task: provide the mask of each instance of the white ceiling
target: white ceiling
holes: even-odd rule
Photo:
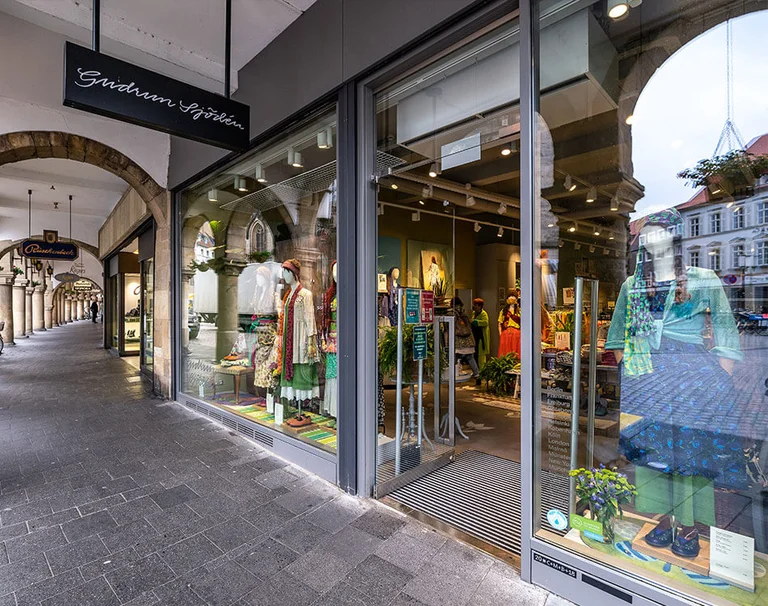
[[[101,0],[103,51],[157,70],[138,58],[135,51],[157,58],[201,76],[213,83],[224,83],[225,0]],[[313,4],[316,0],[232,0],[232,89],[236,88],[237,72]],[[83,42],[90,41],[92,13],[91,0],[0,0],[0,11]],[[166,68],[165,74],[205,87],[203,82]]]
[[[69,195],[73,196],[72,208],[74,237],[96,244],[98,230],[128,187],[123,180],[102,169],[84,163],[61,159],[50,159],[27,160],[0,166],[0,240],[15,240],[28,235],[28,190],[32,189],[32,232],[39,233],[44,229],[59,229],[61,235],[69,235]],[[54,209],[54,202],[58,202],[58,210]],[[50,190],[52,184],[56,190]]]

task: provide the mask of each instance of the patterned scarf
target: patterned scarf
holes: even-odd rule
[[[283,352],[285,369],[285,380],[291,381],[294,375],[293,360],[294,338],[294,331],[292,328],[294,324],[294,317],[295,303],[302,288],[301,283],[298,283],[296,288],[291,297],[290,289],[286,294],[283,301],[285,314],[286,302],[287,300],[287,317],[281,320],[281,331],[285,331],[285,326],[288,326],[287,334],[284,335],[285,348]]]

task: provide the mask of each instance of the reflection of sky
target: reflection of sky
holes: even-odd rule
[[[696,191],[675,176],[677,172],[713,155],[726,119],[726,26],[722,24],[695,39],[674,55],[655,73],[642,93],[635,109],[632,129],[634,176],[645,188],[645,197],[637,203],[633,220],[654,211],[684,202]],[[752,139],[768,131],[768,62],[765,57],[765,38],[768,31],[768,11],[762,11],[732,21],[733,56],[733,93],[732,118],[746,145]]]

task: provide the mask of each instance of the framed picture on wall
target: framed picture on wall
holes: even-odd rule
[[[409,240],[407,244],[407,261],[406,284],[410,287],[433,290],[436,300],[450,299],[453,295],[454,285],[454,258],[453,249],[450,245]]]

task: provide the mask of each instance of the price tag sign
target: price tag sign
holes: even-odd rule
[[[418,324],[420,320],[421,291],[417,289],[406,289],[405,294],[405,320],[406,324]]]
[[[555,333],[555,347],[560,350],[570,350],[570,332],[563,331],[559,331]]]
[[[433,291],[425,290],[421,292],[421,323],[432,323],[434,320],[434,295]]]
[[[713,527],[710,530],[710,571],[709,576],[726,582],[751,592],[755,592],[754,569],[754,539],[743,535]]]
[[[427,330],[426,326],[414,326],[413,343],[413,358],[415,361],[427,359]]]

